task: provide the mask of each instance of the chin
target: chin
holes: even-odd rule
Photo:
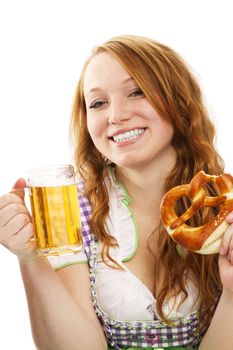
[[[118,160],[120,159],[114,161],[113,159],[113,163],[117,166],[122,168],[135,169],[135,170],[142,167],[143,166],[143,162],[141,160],[137,159],[133,159],[129,157],[125,158],[127,159]]]

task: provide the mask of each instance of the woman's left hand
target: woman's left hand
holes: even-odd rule
[[[221,280],[224,288],[233,293],[233,212],[232,212],[227,216],[226,221],[230,224],[229,226],[224,233],[221,247],[219,257],[219,267]]]

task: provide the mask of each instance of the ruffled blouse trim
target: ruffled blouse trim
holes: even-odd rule
[[[117,237],[116,238],[118,242],[120,250],[119,252],[122,262],[130,260],[134,255],[137,249],[139,236],[136,221],[133,213],[130,207],[131,199],[123,183],[121,182],[117,182],[115,176],[113,168],[109,168],[109,172],[110,186],[113,186],[113,191],[109,191],[109,196],[115,195],[116,197],[114,202],[117,206],[118,212],[118,228],[115,233]]]

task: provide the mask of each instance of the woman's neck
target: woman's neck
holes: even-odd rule
[[[176,157],[175,156],[175,152],[173,148],[166,158],[164,157],[156,162],[151,163],[139,169],[116,167],[116,177],[117,181],[123,182],[130,197],[133,203],[141,204],[145,210],[148,205],[148,207],[153,206],[154,209],[159,209],[160,203],[165,191],[165,182],[175,164]]]

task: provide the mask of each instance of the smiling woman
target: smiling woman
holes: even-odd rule
[[[84,78],[83,86],[87,112],[87,127],[90,135],[97,149],[106,157],[114,163],[121,167],[133,168],[138,167],[148,167],[152,170],[157,168],[159,162],[166,162],[167,169],[171,168],[167,162],[173,162],[171,152],[175,158],[174,150],[169,145],[172,137],[173,131],[171,124],[165,119],[161,117],[154,107],[149,101],[143,91],[139,87],[134,79],[118,60],[108,53],[100,53],[92,58],[86,68]],[[164,157],[158,157],[162,153]]]
[[[230,225],[224,235],[221,254],[204,256],[179,247],[164,230],[160,218],[160,204],[165,192],[174,186],[189,182],[196,173],[203,170],[210,174],[218,175],[223,172],[223,163],[214,146],[215,129],[206,111],[199,85],[183,60],[176,52],[167,46],[147,38],[134,36],[119,36],[96,48],[84,66],[78,85],[72,114],[71,127],[75,143],[75,163],[79,178],[78,187],[82,225],[83,251],[70,255],[46,258],[37,256],[30,240],[33,233],[30,222],[24,227],[20,221],[20,212],[27,213],[22,199],[15,193],[0,198],[0,238],[3,244],[18,256],[27,295],[34,339],[37,347],[44,349],[117,349],[194,349],[207,350],[218,349],[231,350],[233,341],[232,321],[233,315],[233,229]],[[213,217],[214,209],[210,208],[204,213],[200,212],[193,223],[199,226]],[[187,207],[187,198],[182,198],[178,205],[177,216]],[[217,192],[211,183],[207,189],[212,195]],[[231,224],[233,220],[231,215],[227,219]],[[16,187],[22,187],[18,181]]]
[[[198,310],[201,322],[199,326],[195,317],[192,321],[200,331],[191,333],[199,336],[195,340],[190,337],[184,340],[180,334],[175,344],[185,345],[194,348],[200,341],[211,320],[222,286],[218,269],[217,255],[205,257],[189,252],[179,255],[175,244],[171,242],[160,225],[159,208],[162,196],[166,190],[176,185],[189,182],[193,175],[202,169],[215,174],[223,173],[223,164],[213,145],[215,132],[214,127],[207,114],[199,86],[195,78],[179,55],[167,46],[145,38],[124,36],[114,38],[96,49],[84,67],[78,87],[74,109],[72,127],[77,143],[76,156],[77,166],[85,184],[85,193],[92,204],[93,213],[90,222],[90,227],[101,242],[102,249],[99,253],[106,264],[113,260],[122,268],[121,261],[126,261],[123,267],[139,279],[155,299],[149,299],[146,309],[169,325],[175,320],[188,322],[189,317]],[[122,275],[121,283],[113,278],[113,274],[104,280],[115,281],[117,285],[128,286],[117,293],[109,292],[120,299],[120,304],[125,305],[126,315],[119,319],[130,320],[148,319],[142,313],[137,318],[134,314],[135,306],[142,297],[138,295],[130,312],[123,302],[135,293],[134,281],[130,288],[126,281],[126,275]],[[129,234],[131,230],[126,223],[114,226],[114,222],[122,217],[131,217],[137,237],[134,246],[126,246],[129,253],[124,255],[123,231],[131,245],[134,240]],[[212,326],[199,348],[211,349],[213,345],[209,335],[216,331]],[[119,213],[115,206],[118,201],[128,206],[128,213]],[[132,140],[126,140],[135,129],[143,130],[142,134]],[[109,161],[111,165],[111,177],[117,186],[115,198],[113,194],[115,185],[105,179],[109,177]],[[121,255],[114,258],[112,251],[117,242]],[[116,321],[120,306],[108,313]],[[215,313],[213,324],[221,317],[222,308]],[[106,291],[112,290],[108,282],[104,289],[104,296],[110,295]],[[123,341],[129,345],[133,344],[122,336],[115,345]],[[102,268],[98,268],[101,287],[105,285],[101,278]],[[164,341],[156,345],[167,347],[168,342]],[[105,302],[102,310],[110,310]],[[214,342],[221,342],[221,338],[215,338]],[[179,332],[166,327],[169,332]],[[224,307],[228,304],[223,297]],[[94,95],[87,95],[91,89]],[[207,215],[212,216],[212,208]],[[200,217],[201,222],[208,218]],[[135,340],[138,346],[143,344]],[[97,306],[97,314],[101,314]],[[184,200],[182,207],[187,205]],[[107,157],[108,163],[103,162]]]

